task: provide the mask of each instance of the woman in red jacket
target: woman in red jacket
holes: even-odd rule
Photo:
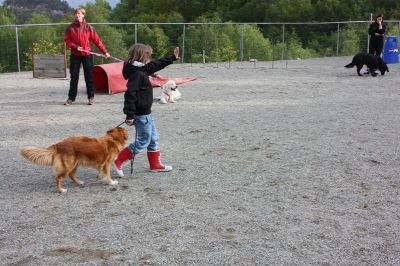
[[[82,8],[76,8],[74,12],[75,20],[72,24],[70,24],[65,33],[65,44],[71,49],[70,64],[70,87],[67,100],[63,105],[71,105],[75,101],[77,94],[77,90],[79,77],[80,65],[83,64],[84,75],[85,79],[89,105],[94,105],[93,72],[93,60],[92,56],[89,52],[91,48],[90,40],[101,50],[106,57],[110,56],[94,28],[86,22],[84,18],[86,11]]]

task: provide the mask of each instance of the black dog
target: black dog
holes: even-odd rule
[[[359,53],[354,56],[352,62],[344,67],[351,68],[357,65],[357,72],[359,76],[363,76],[360,72],[361,68],[365,65],[367,66],[368,70],[371,74],[372,76],[376,76],[378,74],[374,71],[378,69],[381,73],[381,75],[384,75],[385,71],[389,72],[389,70],[385,62],[379,56],[366,53]]]

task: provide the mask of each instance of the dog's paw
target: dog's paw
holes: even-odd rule
[[[84,181],[80,181],[80,180],[76,183],[79,185],[84,185],[86,183]]]
[[[114,180],[110,182],[109,185],[113,186],[118,184],[118,181]]]
[[[67,189],[60,188],[62,189],[58,192],[61,193],[66,193],[67,191]]]

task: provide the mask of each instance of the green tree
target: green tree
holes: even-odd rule
[[[188,48],[186,50],[187,54],[185,57],[187,61],[196,62],[201,62],[202,60],[203,50],[207,58],[214,49],[218,48],[219,31],[216,25],[201,24],[199,25],[191,25],[187,28],[186,37],[186,43]],[[201,23],[206,23],[211,19],[206,16],[201,16],[196,19],[196,22]],[[218,16],[214,16],[212,20],[219,20]],[[224,45],[220,43],[221,46]]]
[[[265,21],[280,22],[302,22],[308,19],[311,15],[313,11],[311,0],[295,0],[297,1],[289,0],[278,0],[270,2],[269,6],[265,10]]]
[[[35,46],[38,51],[45,52],[53,51],[53,49],[57,49],[59,51],[55,54],[63,54],[63,37],[57,34],[56,27],[50,26],[26,26],[21,28],[19,38],[20,42],[20,50],[23,55],[23,70],[31,70],[32,64],[32,53]],[[28,21],[28,24],[44,24],[52,22],[51,18],[43,14],[39,13],[33,13],[31,17]],[[53,52],[50,54],[54,54]]]
[[[167,13],[161,14],[150,13],[138,16],[130,19],[136,22],[145,23],[151,21],[151,22],[168,23],[182,23],[183,19],[182,15],[176,12],[172,11]],[[163,31],[163,32],[168,38],[172,46],[177,45],[182,34],[183,30],[183,25],[172,25],[161,24],[156,26],[160,27]],[[155,27],[150,27],[153,28]]]
[[[226,46],[224,47],[215,49],[211,52],[211,56],[209,58],[210,61],[219,62],[228,62],[237,60],[237,50],[230,46]]]
[[[217,4],[216,10],[219,15],[223,21],[248,22],[260,22],[265,21],[265,12],[270,6],[273,1],[267,1],[251,0],[247,1],[239,0],[227,0],[223,1],[218,1],[218,6]]]
[[[176,5],[177,7],[177,11],[182,14],[185,19],[185,22],[191,22],[195,21],[198,17],[204,16],[206,12],[207,13],[215,11],[217,6],[218,1],[214,0],[205,1],[201,0],[179,0],[181,1],[177,1]]]
[[[106,0],[96,0],[95,3],[89,3],[85,6],[86,12],[85,18],[88,22],[92,23],[99,22],[109,22],[109,21],[111,17],[111,8],[109,4]]]
[[[132,16],[132,10],[135,10],[136,6],[137,5],[139,1],[137,0],[120,0],[120,1],[116,6],[113,11],[111,15],[111,21],[114,22],[128,22],[129,20]]]
[[[288,42],[286,46],[286,59],[305,59],[315,57],[317,56],[317,52],[309,48],[304,48],[299,38],[293,37],[288,41]]]
[[[39,40],[39,41],[32,43],[32,47],[31,51],[25,52],[24,55],[24,69],[27,70],[31,70],[33,66],[32,62],[33,54],[57,55],[62,55],[63,53],[63,46],[58,43],[58,44],[55,43],[51,41],[45,40]]]
[[[15,71],[17,68],[17,64],[15,63],[17,58],[16,53],[16,38],[15,27],[9,27],[5,25],[15,25],[16,21],[16,17],[12,11],[8,6],[5,5],[0,7],[0,25],[4,25],[4,26],[0,28],[0,42],[2,46],[2,49],[0,49],[0,72],[9,71]]]
[[[265,38],[264,37],[259,28],[253,25],[245,25],[244,28],[243,40],[244,54],[244,60],[254,59],[261,60],[269,60],[273,59],[273,47],[269,39]]]
[[[127,44],[125,44],[123,37],[125,35],[125,31],[109,25],[105,24],[99,25],[93,25],[109,53],[114,57],[121,58],[121,59],[126,58],[128,53],[127,48],[128,50]],[[86,19],[88,23],[107,23],[111,18],[111,8],[109,4],[106,0],[96,0],[95,3],[89,3],[85,6],[86,12]],[[95,57],[95,64],[109,63],[113,59],[107,59],[100,57]],[[98,51],[97,47],[94,45],[92,45],[93,50]]]
[[[153,49],[153,57],[156,58],[162,57],[166,55],[171,53],[169,45],[169,41],[167,36],[164,33],[164,32],[161,27],[157,26],[140,25],[138,28],[138,42],[140,43],[144,43],[151,46]]]
[[[360,40],[357,35],[355,29],[349,28],[344,28],[341,32],[340,36],[341,38],[340,51],[340,55],[353,55],[358,52],[360,51]]]

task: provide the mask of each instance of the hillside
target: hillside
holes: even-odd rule
[[[64,16],[64,14],[73,11],[66,1],[58,0],[7,0],[3,2],[13,9],[16,15],[18,24],[22,24],[29,20],[33,12],[41,13],[45,14],[51,18],[60,18]]]

